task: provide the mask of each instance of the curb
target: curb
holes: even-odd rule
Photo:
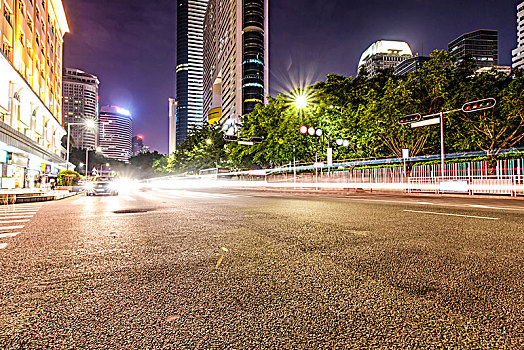
[[[78,193],[67,193],[69,194],[59,195],[48,195],[26,196],[22,196],[18,197],[15,195],[13,196],[14,200],[14,203],[13,201],[8,199],[6,202],[0,202],[0,205],[18,204],[25,203],[33,203],[40,202],[53,201],[60,200],[72,197],[78,195]]]

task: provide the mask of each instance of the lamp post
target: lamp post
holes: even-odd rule
[[[86,173],[86,178],[88,175],[88,169],[89,153],[88,155],[89,150],[90,149],[86,148],[86,169],[85,167]]]
[[[496,99],[492,98],[487,98],[481,100],[466,102],[461,108],[445,111],[423,116],[418,113],[405,116],[399,118],[398,123],[402,125],[405,124],[410,124],[410,128],[414,128],[432,125],[440,124],[441,162],[441,177],[445,178],[445,155],[444,132],[444,115],[460,111],[466,113],[470,113],[490,109],[495,107],[497,103]]]
[[[70,129],[71,125],[82,125],[86,127],[88,129],[92,130],[96,129],[96,121],[93,119],[86,119],[84,122],[80,123],[79,122],[75,123],[75,122],[66,124],[68,128],[67,137],[67,148],[66,165],[66,169],[69,170],[70,149]],[[86,163],[86,170],[87,168],[87,161]]]

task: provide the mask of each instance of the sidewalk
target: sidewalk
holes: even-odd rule
[[[0,190],[0,205],[23,203],[37,202],[58,200],[72,196],[78,194],[65,190],[56,190],[54,191],[42,189],[18,189],[14,190]]]

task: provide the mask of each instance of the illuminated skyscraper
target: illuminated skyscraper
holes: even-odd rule
[[[256,104],[266,103],[266,97],[269,92],[269,39],[268,0],[209,0],[204,26],[204,117],[210,124],[218,122],[234,125],[239,121],[239,116],[245,115],[253,111]]]
[[[190,130],[194,128],[202,126],[202,105],[203,95],[202,91],[203,69],[203,24],[208,0],[178,0],[177,5],[177,38],[176,99],[178,102],[177,113],[176,136],[176,144],[179,145],[185,140]]]
[[[520,68],[524,68],[524,2],[521,2],[517,7],[517,48],[512,51],[512,69]]]
[[[381,40],[374,43],[368,47],[361,56],[359,63],[358,70],[365,68],[367,72],[368,76],[374,76],[381,70],[390,68],[394,68],[409,58],[413,57],[411,49],[408,43],[401,41]]]
[[[65,11],[61,0],[1,0],[0,5],[0,44],[0,169],[1,187],[31,187],[37,176],[55,174],[61,169],[65,168],[65,152],[60,142],[66,132],[62,125],[62,65],[63,37],[69,30]]]
[[[84,123],[86,120],[91,119],[98,123],[98,89],[99,81],[97,77],[77,69],[66,68],[64,72],[63,81],[63,108],[64,126],[68,123]],[[78,148],[95,150],[97,146],[97,132],[84,126],[75,124],[70,126],[73,145]]]
[[[132,118],[130,112],[122,108],[115,106],[105,106],[100,109],[99,118],[99,125],[98,129],[99,133],[99,145],[103,154],[105,157],[121,161],[127,163],[132,154]]]
[[[483,29],[467,33],[462,35],[448,44],[448,52],[452,55],[456,57],[459,61],[469,56],[476,62],[478,68],[490,68],[498,65],[498,31],[494,30],[487,30]]]

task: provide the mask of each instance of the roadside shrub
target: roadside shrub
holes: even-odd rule
[[[74,171],[70,170],[66,170],[60,172],[57,177],[57,182],[58,186],[72,186],[77,185],[80,178],[80,174]]]

